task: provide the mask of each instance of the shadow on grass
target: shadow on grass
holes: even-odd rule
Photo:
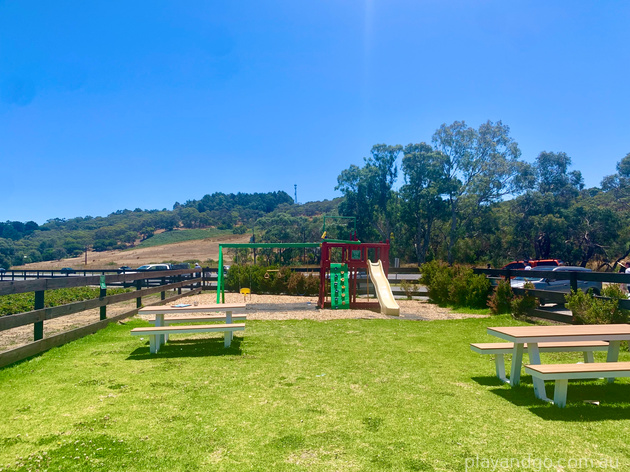
[[[481,377],[472,377],[472,380],[483,386],[500,386],[504,385],[503,381],[501,381],[498,377],[494,376],[485,376]]]
[[[576,383],[569,383],[566,408],[559,408],[551,404],[535,398],[531,377],[527,377],[525,383],[521,378],[521,385],[513,388],[497,388],[489,391],[518,406],[526,407],[534,414],[545,420],[571,422],[569,421],[583,422],[630,419],[630,403],[628,399],[630,392],[630,384],[608,384],[601,380]],[[547,397],[553,399],[554,389],[554,382],[545,382]],[[600,405],[593,404],[596,400]]]
[[[190,357],[229,356],[239,356],[243,353],[240,346],[242,341],[238,338],[234,338],[229,348],[224,348],[224,342],[223,338],[211,338],[209,339],[199,339],[169,340],[166,344],[161,346],[160,350],[155,354],[151,354],[148,341],[144,346],[133,351],[126,360],[137,360]]]

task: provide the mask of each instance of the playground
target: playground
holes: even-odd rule
[[[318,295],[290,296],[224,290],[221,273],[217,292],[193,293],[180,299],[185,307],[227,303],[246,303],[247,330],[236,333],[226,349],[222,338],[203,332],[171,335],[159,351],[150,354],[147,337],[130,336],[130,330],[147,327],[151,314],[119,321],[100,331],[0,370],[0,444],[0,471],[54,470],[161,471],[213,470],[336,471],[459,471],[486,470],[497,463],[505,470],[571,470],[571,464],[583,464],[581,470],[628,470],[630,413],[626,377],[603,388],[600,381],[590,381],[571,392],[571,408],[561,410],[534,398],[532,377],[525,375],[514,389],[494,376],[494,360],[470,353],[469,341],[490,342],[487,327],[526,325],[508,316],[489,316],[457,313],[420,300],[395,300],[397,311],[391,314],[391,289],[387,280],[389,244],[329,240],[314,244],[321,252]],[[358,297],[358,280],[361,272],[386,293],[368,301]],[[578,352],[549,352],[555,362],[574,363],[582,358]],[[240,250],[272,249],[255,243],[237,245]],[[607,354],[594,352],[599,362]],[[619,360],[630,360],[625,350]],[[603,400],[596,406],[592,398]]]
[[[484,334],[488,325],[520,325],[508,316],[420,322],[391,317],[387,319],[365,319],[260,321],[248,320],[245,336],[236,335],[231,347],[225,350],[219,336],[175,337],[156,354],[150,355],[145,340],[128,335],[131,328],[147,325],[139,319],[113,324],[96,334],[49,351],[27,361],[0,370],[0,416],[0,469],[8,471],[46,470],[167,471],[213,470],[336,471],[482,471],[484,460],[508,458],[565,464],[571,459],[613,464],[615,470],[628,470],[630,422],[626,378],[605,389],[595,380],[572,392],[572,407],[561,410],[534,398],[531,378],[525,376],[519,388],[509,388],[494,376],[493,360],[470,353],[469,340],[492,340]],[[570,362],[581,359],[581,353],[557,353],[553,358]],[[595,396],[605,402],[599,407],[581,401]],[[602,470],[597,467],[584,467],[579,470]]]
[[[219,258],[216,303],[225,303],[225,271],[223,249],[253,250],[253,262],[256,263],[256,249],[272,250],[296,250],[319,249],[319,296],[316,305],[321,309],[329,308],[345,310],[352,309],[377,309],[384,315],[400,315],[400,308],[392,292],[388,277],[390,261],[390,242],[366,243],[357,240],[356,217],[332,216],[323,216],[322,242],[288,243],[255,243],[253,235],[249,244],[223,243],[219,245]],[[353,228],[348,239],[329,238],[326,226],[326,218],[353,221]],[[366,275],[373,286],[377,301],[359,300],[359,281],[361,272]],[[241,287],[243,281],[239,281],[240,294],[244,295],[253,293],[251,287]],[[269,278],[271,274],[267,273],[264,277]]]

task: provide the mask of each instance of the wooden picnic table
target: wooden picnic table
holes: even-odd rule
[[[538,343],[545,342],[594,341],[609,341],[607,356],[607,362],[617,362],[619,353],[620,341],[625,340],[630,340],[630,324],[610,324],[606,325],[580,325],[558,326],[529,326],[491,327],[487,328],[487,333],[514,343],[511,370],[509,382],[512,386],[519,385],[524,346],[526,342],[531,365],[541,365]],[[533,380],[536,397],[548,401],[545,391],[544,380],[534,377]],[[614,378],[608,378],[610,383]]]
[[[138,313],[142,315],[155,315],[155,326],[156,328],[165,326],[165,315],[176,315],[217,312],[225,312],[225,320],[226,324],[231,324],[233,314],[238,313],[244,313],[246,309],[246,304],[237,303],[239,304],[211,304],[199,305],[177,306],[154,306],[141,308]],[[156,335],[156,352],[165,343],[166,339],[164,334]],[[225,331],[225,345],[229,346],[233,337],[233,331]]]

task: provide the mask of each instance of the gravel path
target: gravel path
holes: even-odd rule
[[[413,300],[398,300],[400,307],[400,317],[382,315],[380,312],[363,309],[343,310],[317,309],[317,297],[274,295],[255,295],[247,296],[248,311],[247,316],[248,320],[290,320],[309,319],[321,321],[340,319],[406,319],[427,321],[483,317],[485,315],[478,315],[455,313],[446,308],[441,308],[425,301]],[[45,337],[92,323],[99,319],[99,309],[95,309],[75,314],[45,321]],[[33,340],[33,324],[0,332],[0,352],[26,344]],[[216,294],[203,293],[179,299],[177,303],[192,303],[197,300],[200,304],[216,304]],[[135,300],[108,306],[108,315],[112,316],[134,308]],[[226,293],[226,303],[240,303],[244,300],[240,294]],[[142,298],[146,304],[159,300],[159,295]],[[153,319],[153,316],[142,316],[146,319]]]
[[[317,297],[276,295],[253,295],[247,297],[248,320],[286,320],[309,319],[322,321],[340,319],[390,319],[437,320],[458,319],[474,317],[482,317],[486,315],[479,315],[455,313],[446,308],[442,308],[424,301],[412,300],[398,300],[400,307],[400,317],[383,315],[378,312],[362,309],[345,310],[317,309]],[[189,303],[197,301],[201,304],[209,304],[216,303],[216,294],[200,294],[184,298],[180,302]],[[240,294],[226,293],[226,303],[242,303],[244,298]]]

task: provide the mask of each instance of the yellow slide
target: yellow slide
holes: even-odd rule
[[[368,266],[371,280],[375,288],[378,299],[381,306],[381,313],[386,315],[399,316],[400,307],[395,300],[388,280],[384,272],[381,260],[379,260],[375,263],[368,261]]]

